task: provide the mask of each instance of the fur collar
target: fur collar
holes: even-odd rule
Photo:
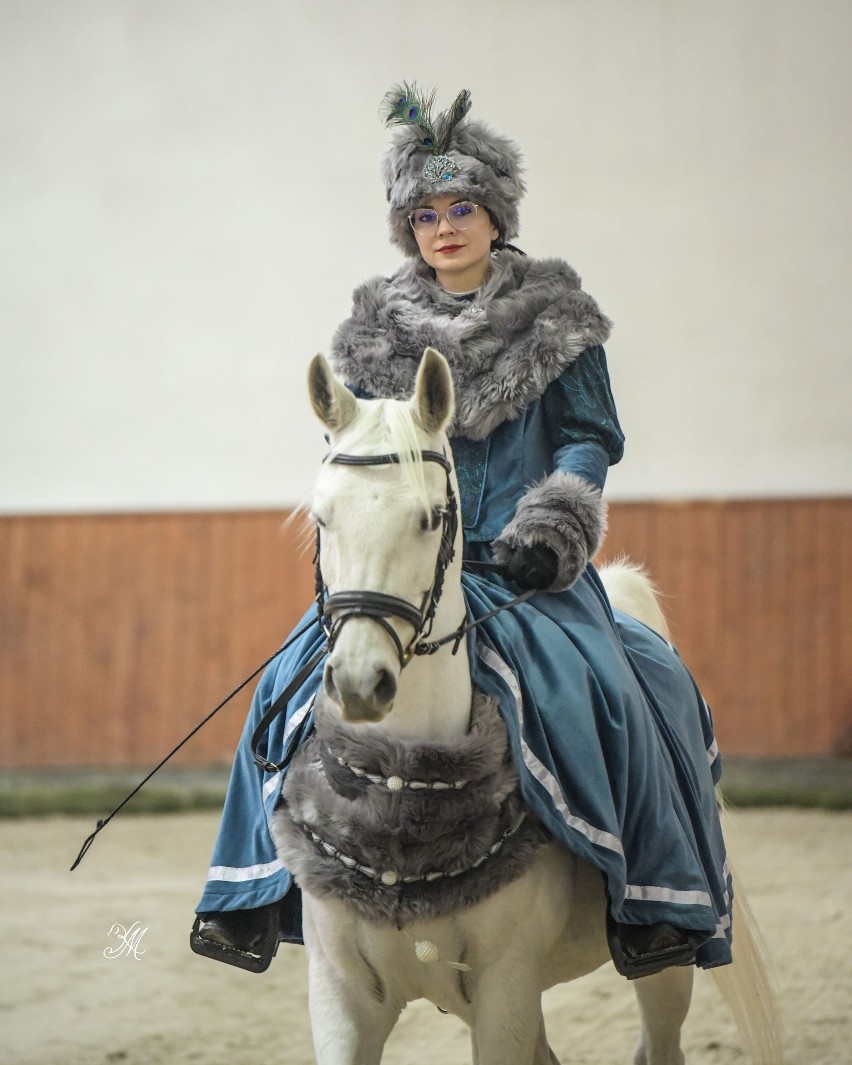
[[[545,829],[527,813],[518,791],[517,774],[509,753],[505,726],[494,701],[479,692],[475,693],[470,732],[457,744],[425,744],[394,740],[367,726],[346,726],[317,699],[316,731],[293,759],[273,821],[273,834],[280,854],[301,888],[316,897],[337,897],[370,921],[404,923],[438,917],[475,904],[522,874],[536,850],[548,837]]]
[[[418,363],[427,345],[435,346],[450,362],[456,390],[456,418],[450,433],[483,440],[502,422],[514,419],[588,347],[604,343],[612,325],[582,288],[578,274],[561,259],[536,260],[507,249],[494,253],[490,272],[480,293],[472,302],[458,301],[439,286],[422,259],[408,263],[390,278],[373,277],[354,292],[353,315],[339,326],[332,343],[332,364],[349,384],[373,396],[404,398],[412,393]]]

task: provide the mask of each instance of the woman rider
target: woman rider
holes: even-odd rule
[[[430,101],[406,85],[392,90],[385,99],[387,123],[397,127],[383,163],[391,239],[409,259],[391,278],[371,278],[355,292],[352,316],[340,325],[333,340],[332,366],[358,396],[409,397],[420,358],[430,344],[446,356],[453,374],[457,404],[451,439],[461,495],[466,559],[501,562],[505,576],[464,574],[468,612],[482,618],[521,587],[539,590],[531,600],[483,623],[471,667],[475,684],[495,694],[517,747],[524,740],[542,768],[537,781],[519,764],[523,797],[554,836],[600,869],[607,885],[609,943],[617,969],[631,979],[676,964],[722,965],[730,961],[730,883],[713,790],[721,770],[706,704],[671,646],[643,625],[612,611],[591,561],[606,529],[602,492],[608,468],[622,457],[623,439],[611,393],[604,351],[611,325],[564,260],[535,260],[514,247],[523,182],[520,150],[512,140],[468,115],[470,95],[463,91],[449,110],[431,121]],[[300,894],[274,851],[267,824],[284,776],[265,774],[253,763],[248,743],[261,716],[323,641],[320,632],[310,631],[269,667],[258,688],[233,771],[209,877],[190,940],[195,951],[257,972],[267,968],[279,940],[300,941]],[[269,726],[266,756],[279,763],[298,714],[310,725],[310,702],[322,676],[319,665],[290,701],[288,715]]]

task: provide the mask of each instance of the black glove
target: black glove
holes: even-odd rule
[[[534,543],[530,545],[516,545],[502,551],[500,560],[505,568],[506,576],[523,588],[548,589],[557,578],[559,567],[559,560],[555,551],[550,547],[542,543]]]

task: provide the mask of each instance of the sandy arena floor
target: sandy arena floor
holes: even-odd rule
[[[83,863],[72,875],[68,869],[83,839],[94,826],[91,818],[0,821],[3,860],[2,951],[0,955],[0,1060],[7,1065],[245,1065],[267,1062],[306,1065],[314,1061],[307,1018],[305,965],[303,948],[282,947],[270,971],[259,977],[194,956],[186,940],[216,827],[216,815],[199,814],[165,817],[119,816],[99,837]],[[852,1058],[849,900],[852,895],[852,814],[756,810],[739,813],[731,841],[740,871],[771,952],[787,1039],[786,1065],[850,1065]],[[638,1027],[631,988],[609,966],[583,981],[552,990],[545,998],[549,1041],[565,1065],[629,1065]],[[386,1065],[462,1065],[470,1060],[465,1026],[423,1002],[407,1008],[385,1051]],[[700,973],[684,1042],[688,1065],[736,1065],[744,1062],[735,1030],[709,976]],[[120,944],[110,930],[115,922],[128,928],[138,922],[138,955],[106,956]]]

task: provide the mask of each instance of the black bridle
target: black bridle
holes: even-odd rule
[[[327,640],[288,684],[263,715],[252,736],[251,749],[255,764],[266,773],[277,773],[286,763],[301,739],[307,717],[291,737],[281,762],[273,763],[259,753],[258,748],[272,721],[286,710],[289,701],[333,647],[344,624],[353,618],[367,618],[378,624],[392,640],[402,669],[416,655],[434,654],[446,644],[453,643],[452,654],[456,653],[467,632],[479,622],[468,623],[464,617],[458,628],[448,635],[433,641],[428,640],[443,587],[446,572],[455,555],[455,543],[458,527],[458,503],[451,481],[452,465],[445,455],[429,449],[411,454],[411,461],[435,462],[444,469],[446,476],[446,495],[442,515],[442,533],[432,584],[418,607],[403,598],[371,590],[342,591],[329,595],[323,578],[321,564],[321,526],[317,523],[315,558],[315,598],[319,623]],[[352,466],[398,465],[407,460],[398,453],[374,455],[355,455],[331,452],[323,462]],[[413,634],[407,645],[403,644],[388,618],[399,618],[412,626]],[[526,598],[533,593],[527,592],[509,605]]]
[[[458,505],[451,481],[452,465],[445,455],[429,449],[418,453],[421,461],[436,463],[444,469],[446,476],[445,502],[441,512],[442,531],[432,584],[424,595],[419,607],[402,598],[371,590],[343,591],[328,595],[321,569],[321,528],[317,526],[315,565],[316,600],[320,622],[327,638],[327,648],[331,652],[344,624],[354,618],[368,618],[380,626],[393,642],[402,669],[416,655],[434,654],[444,643],[455,642],[454,654],[464,634],[464,619],[458,630],[442,640],[428,641],[443,588],[446,572],[455,555],[455,541],[458,529]],[[375,455],[354,455],[343,453],[331,453],[325,462],[358,467],[398,464],[406,460],[398,453]],[[388,618],[401,619],[412,627],[413,635],[405,647]],[[417,460],[415,452],[410,460]]]
[[[290,700],[333,646],[346,622],[356,617],[367,618],[379,624],[391,639],[397,651],[401,669],[416,655],[432,655],[448,644],[452,644],[452,653],[456,654],[467,633],[480,624],[503,611],[527,600],[537,590],[529,589],[469,623],[465,616],[456,630],[436,640],[428,640],[443,587],[446,572],[455,555],[455,541],[458,529],[458,501],[452,485],[452,465],[446,455],[430,450],[421,450],[419,460],[439,464],[446,473],[446,501],[442,513],[442,535],[431,588],[426,592],[419,608],[405,599],[370,590],[343,591],[328,595],[321,570],[321,528],[317,527],[315,566],[316,601],[319,623],[326,636],[326,642],[292,679],[261,718],[252,736],[251,748],[255,764],[266,773],[280,772],[300,742],[306,729],[307,715],[289,739],[281,763],[273,763],[259,753],[258,748],[271,722],[285,710]],[[375,455],[355,455],[331,452],[324,461],[343,465],[362,466],[395,465],[407,460],[398,453]],[[402,619],[413,627],[413,635],[405,647],[387,618]],[[497,563],[468,563],[470,567],[503,571]],[[410,459],[415,461],[419,455],[415,451]]]

